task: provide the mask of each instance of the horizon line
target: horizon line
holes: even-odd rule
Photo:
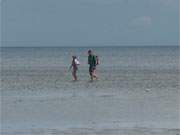
[[[141,45],[126,45],[122,46],[124,45],[118,46],[119,45],[105,46],[100,46],[102,45],[98,46],[93,46],[93,45],[91,46],[0,46],[0,48],[37,48],[35,47],[40,48],[81,48],[79,47],[84,48],[92,48],[90,47],[95,48],[101,48],[108,47],[106,48],[115,47],[180,47],[180,45],[143,45],[145,46]]]

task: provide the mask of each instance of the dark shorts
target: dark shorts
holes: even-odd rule
[[[89,72],[91,73],[97,68],[94,66],[90,66],[89,68]]]

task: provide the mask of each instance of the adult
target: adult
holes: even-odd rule
[[[94,56],[92,50],[89,50],[88,53],[89,56],[88,57],[89,70],[89,74],[92,82],[94,78],[97,79],[98,79],[97,75],[96,74],[96,68],[97,62],[95,54]]]

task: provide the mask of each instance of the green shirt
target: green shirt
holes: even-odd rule
[[[91,67],[95,67],[96,65],[96,57],[93,55],[89,55],[88,58],[88,63],[90,66]]]

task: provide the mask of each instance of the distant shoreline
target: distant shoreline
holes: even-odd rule
[[[176,47],[179,48],[180,46],[180,45],[164,45],[160,46],[162,45],[159,45],[155,46],[157,45],[144,46],[138,45],[140,46],[0,46],[0,48],[153,48],[151,47],[156,48],[173,48],[171,47],[176,48]]]

